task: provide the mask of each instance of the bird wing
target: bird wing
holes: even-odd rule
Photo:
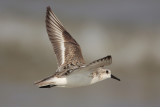
[[[58,65],[60,68],[65,67],[63,68],[67,68],[71,66],[80,66],[84,64],[85,62],[82,55],[80,46],[79,45],[75,40],[67,31],[62,24],[58,19],[53,12],[50,7],[47,7],[46,18],[46,27],[49,38],[53,46],[54,51],[56,55],[58,61]]]
[[[107,56],[105,57],[94,61],[85,66],[87,69],[95,69],[101,67],[107,66],[111,64],[112,62],[112,58],[110,54],[109,56]]]
[[[72,74],[77,73],[84,73],[84,71],[94,72],[96,69],[102,67],[110,65],[112,62],[112,58],[110,54],[109,56],[107,56],[105,57],[94,61],[85,66],[81,66],[80,68],[77,68],[72,71]],[[66,72],[62,74],[67,74]],[[67,73],[69,74],[71,73]]]

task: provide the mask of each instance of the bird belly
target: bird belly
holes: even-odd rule
[[[92,78],[89,74],[90,73],[83,72],[85,73],[77,73],[73,74],[75,73],[69,75],[69,76],[66,77],[67,81],[66,87],[75,87],[86,86],[91,84]]]
[[[65,84],[64,85],[60,84],[62,85],[57,85],[57,87],[68,87],[69,88],[78,87],[90,85],[103,80],[105,79],[100,77],[102,76],[99,74],[97,74],[97,72],[84,71],[78,72],[79,71],[75,72],[74,74],[74,72],[65,77]]]

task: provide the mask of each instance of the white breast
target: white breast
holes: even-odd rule
[[[94,75],[90,74],[95,72],[87,71],[79,71],[81,72],[77,71],[74,71],[74,72],[70,74],[64,78],[55,78],[54,81],[56,81],[57,87],[77,87],[90,85],[97,82],[104,80],[106,78],[102,78],[104,77],[99,75],[92,76]]]
[[[92,78],[89,73],[90,72],[85,72],[85,70],[82,74],[82,72],[80,73],[76,72],[78,73],[73,73],[72,75],[72,73],[68,76],[67,77],[67,82],[66,87],[77,87],[89,85],[91,84]]]

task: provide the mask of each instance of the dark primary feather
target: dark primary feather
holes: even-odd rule
[[[61,66],[62,67],[69,66],[69,64],[74,66],[77,65],[83,65],[85,62],[82,55],[80,46],[79,45],[72,37],[67,31],[62,24],[58,19],[53,12],[50,7],[47,7],[46,20],[46,26],[48,35],[51,42],[53,46],[53,48],[57,58],[59,67]],[[63,47],[64,45],[64,49]]]

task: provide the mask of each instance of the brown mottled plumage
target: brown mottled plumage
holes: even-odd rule
[[[58,65],[60,68],[60,66],[65,68],[66,67],[69,65],[78,66],[78,65],[80,66],[84,64],[85,62],[82,55],[80,46],[79,45],[72,37],[67,31],[58,19],[53,12],[50,7],[47,7],[46,20],[46,26],[49,37],[50,40],[53,46],[54,50],[55,53],[58,61]]]
[[[110,55],[92,62],[87,65],[85,65],[85,62],[82,55],[80,46],[79,45],[72,37],[67,31],[62,24],[58,19],[53,12],[50,7],[47,7],[46,18],[46,27],[49,38],[53,46],[54,51],[56,55],[58,63],[58,68],[55,74],[46,78],[35,83],[37,85],[41,88],[50,88],[54,86],[61,87],[77,87],[89,85],[106,79],[109,78],[113,78],[120,81],[121,80],[112,75],[110,70],[104,68],[104,66],[107,66],[111,64],[112,62],[112,58]]]

